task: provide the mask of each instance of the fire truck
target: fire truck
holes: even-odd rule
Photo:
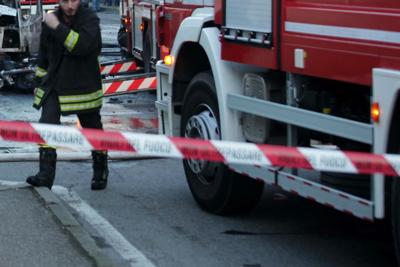
[[[294,147],[312,147],[320,150],[351,151],[400,154],[400,2],[389,0],[246,0],[166,0],[161,2],[149,1],[136,1],[125,4],[125,30],[130,33],[127,42],[127,51],[139,61],[148,61],[149,70],[158,58],[164,59],[156,62],[157,88],[157,102],[160,133],[172,136],[233,141]],[[183,163],[188,184],[194,199],[203,210],[219,214],[226,214],[249,211],[256,205],[263,191],[264,184],[275,185],[283,189],[353,216],[370,221],[380,220],[390,216],[398,259],[400,254],[400,180],[396,177],[387,177],[380,174],[361,175],[313,171],[290,168],[234,165],[187,159]],[[336,165],[342,164],[332,159],[330,163]]]
[[[118,39],[121,49],[126,57],[134,58],[138,65],[143,67],[145,73],[151,72],[155,70],[155,66],[160,57],[160,50],[157,44],[156,29],[156,20],[157,16],[156,11],[164,5],[164,1],[156,0],[147,0],[143,1],[139,0],[124,0],[120,2],[121,27],[118,34]]]

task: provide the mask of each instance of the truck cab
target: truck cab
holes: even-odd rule
[[[391,214],[398,258],[400,258],[400,184],[396,178],[381,175],[377,166],[374,174],[366,170],[370,165],[367,160],[358,164],[350,151],[371,153],[370,158],[377,159],[375,154],[399,154],[400,70],[400,3],[388,0],[351,1],[339,0],[275,0],[261,1],[221,0],[211,1],[211,7],[206,6],[204,1],[172,1],[165,1],[164,19],[159,22],[159,47],[165,46],[169,52],[169,60],[159,61],[156,67],[158,84],[156,105],[158,109],[160,133],[172,136],[251,143],[255,145],[273,145],[285,148],[288,154],[279,157],[270,152],[274,160],[282,159],[283,167],[257,162],[254,166],[221,164],[200,160],[187,159],[183,161],[186,176],[192,195],[202,209],[219,214],[248,211],[256,205],[262,193],[263,184],[272,185],[353,216],[369,221],[380,220]],[[344,160],[321,156],[328,150],[347,155]],[[304,160],[298,160],[293,154],[305,152]],[[399,174],[399,166],[393,165],[393,173]],[[328,168],[319,169],[320,163]]]

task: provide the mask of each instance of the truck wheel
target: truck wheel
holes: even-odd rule
[[[395,252],[397,260],[397,262],[400,262],[400,182],[399,177],[391,177],[391,179],[393,179],[392,183],[391,204],[391,213],[392,227],[393,237],[395,248]]]
[[[183,160],[184,168],[189,187],[194,198],[201,208],[207,211],[219,214],[226,214],[246,212],[254,208],[258,201],[263,191],[263,183],[231,171],[226,165],[220,163],[210,162],[202,160]],[[192,138],[206,139],[221,139],[218,104],[215,91],[216,91],[213,78],[211,72],[204,72],[195,76],[189,84],[182,111],[181,128],[181,136]]]
[[[16,78],[15,85],[16,89],[17,89],[23,92],[32,92],[35,86],[35,74],[33,73],[29,73],[27,74],[19,74]]]

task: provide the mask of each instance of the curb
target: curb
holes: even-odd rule
[[[43,200],[46,207],[61,225],[61,228],[66,230],[70,236],[79,246],[87,256],[93,260],[95,266],[102,267],[117,267],[109,257],[98,248],[95,241],[91,236],[80,224],[74,217],[70,211],[64,206],[62,200],[60,199],[46,187],[32,187],[24,182],[16,183],[4,185],[0,185],[0,191],[24,189],[26,188],[31,189]]]
[[[35,192],[41,197],[50,211],[57,219],[61,224],[63,228],[67,230],[87,255],[94,260],[95,265],[99,267],[117,267],[110,258],[106,255],[98,248],[94,239],[90,235],[79,223],[74,217],[68,209],[62,204],[62,200],[60,199],[46,187],[32,187]],[[31,187],[27,185],[26,187]]]

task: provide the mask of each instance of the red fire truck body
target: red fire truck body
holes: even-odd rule
[[[165,1],[155,0],[123,0],[121,3],[121,27],[120,37],[124,31],[124,35],[120,42],[121,47],[129,56],[133,56],[139,63],[150,66],[145,71],[150,71],[155,69],[155,65],[158,60],[168,54],[173,44],[176,33],[182,20],[191,15],[195,9],[200,5],[187,5],[182,2]],[[212,6],[209,2],[206,6]]]
[[[399,154],[400,147],[400,2],[387,0],[198,0],[166,0],[155,5],[143,3],[152,1],[139,1],[132,5],[132,13],[138,4],[151,7],[153,22],[152,26],[140,27],[154,32],[152,41],[160,58],[169,55],[164,61],[158,61],[156,67],[158,84],[156,105],[158,109],[160,133],[174,136],[318,148],[322,151],[326,149],[343,150]],[[183,164],[190,189],[196,201],[203,209],[216,213],[229,213],[249,210],[258,202],[263,186],[260,180],[341,211],[368,220],[383,219],[387,208],[391,209],[396,248],[400,253],[400,180],[379,175],[353,175],[334,172],[304,171],[296,169],[218,164],[199,160],[184,160]],[[343,163],[330,159],[331,165],[337,167]],[[355,166],[346,166],[342,171],[351,170]],[[142,49],[140,54],[149,53]]]
[[[155,27],[156,19],[156,9],[162,5],[162,1],[154,0],[145,1],[135,0],[123,0],[120,5],[121,21],[121,28],[118,35],[119,43],[121,48],[128,57],[134,57],[137,62],[145,67],[145,71],[148,72],[155,69],[155,63],[159,58],[159,51],[156,40],[155,32],[156,26]]]
[[[398,14],[396,14],[397,4],[389,0],[377,2],[373,1],[353,2],[333,1],[311,1],[293,1],[271,1],[275,13],[281,15],[272,17],[274,30],[272,49],[266,51],[260,47],[248,47],[222,39],[222,58],[246,64],[250,64],[272,69],[280,69],[284,71],[300,72],[291,62],[294,55],[293,48],[298,44],[307,47],[307,69],[299,73],[360,84],[371,85],[371,67],[381,67],[396,68],[399,64],[399,58],[392,56],[399,52],[396,42],[382,42],[381,35],[399,30]],[[128,1],[122,2],[124,6],[123,17],[130,17],[126,21],[129,25],[126,29],[129,33],[128,44],[130,53],[136,54],[138,59],[142,60],[144,33],[147,30],[152,33],[151,44],[158,44],[152,48],[152,62],[164,57],[172,46],[176,34],[183,19],[191,15],[194,10],[202,6],[212,6],[214,1],[191,1],[190,5],[182,1],[164,1],[144,0]],[[216,0],[215,7],[215,24],[223,25],[223,15],[222,2]],[[366,35],[376,35],[370,40],[364,36],[354,36],[357,34]],[[335,63],[332,59],[340,58],[339,63]],[[320,31],[327,31],[329,27],[329,32],[321,35]],[[324,60],[332,62],[328,67]],[[312,30],[315,35],[303,33],[310,33]],[[343,65],[343,59],[348,62]],[[281,57],[278,59],[278,50]],[[307,27],[313,28],[307,31]],[[132,43],[138,46],[132,47]]]
[[[223,39],[222,46],[222,58],[247,64],[252,64],[264,67],[343,81],[367,85],[372,85],[371,69],[376,67],[399,68],[399,46],[395,36],[391,39],[391,34],[398,32],[400,28],[398,9],[399,5],[391,1],[305,1],[288,1],[273,1],[274,13],[281,15],[273,17],[276,36],[273,37],[273,47],[279,49],[280,59],[276,49],[271,49],[268,53],[253,47],[244,50],[242,45],[238,45]],[[307,48],[307,67],[301,71],[293,65],[294,52],[299,46]],[[222,25],[223,12],[221,8],[216,11],[217,23]],[[280,3],[282,8],[280,13],[277,9]]]

